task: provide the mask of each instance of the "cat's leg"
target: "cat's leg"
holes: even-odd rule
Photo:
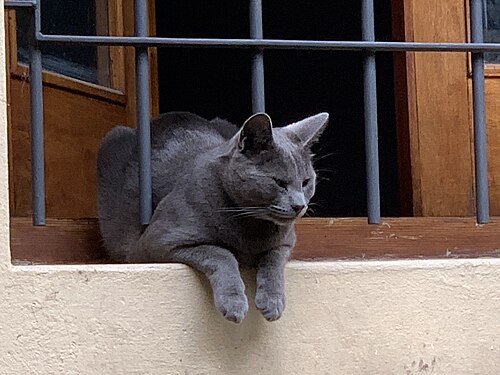
[[[245,287],[239,272],[238,262],[232,253],[226,249],[220,247],[208,245],[199,246],[175,249],[169,252],[169,260],[173,262],[178,262],[186,264],[204,273],[209,280],[213,291],[214,301],[215,305],[225,318],[229,320],[237,323],[241,322],[248,310],[248,302],[245,293]]]
[[[206,275],[212,287],[215,306],[223,315],[228,320],[238,323],[242,321],[248,310],[248,302],[245,293],[245,287],[240,274],[237,260],[230,251],[221,247],[209,245],[201,245],[170,249],[163,251],[157,246],[148,246],[150,250],[154,248],[161,251],[153,251],[158,255],[150,259],[151,261],[183,263],[188,265],[200,271]]]
[[[289,247],[283,247],[269,251],[264,254],[259,260],[257,272],[255,305],[261,312],[268,321],[274,321],[280,318],[285,308],[285,295],[284,272],[284,267],[290,256],[291,250]]]

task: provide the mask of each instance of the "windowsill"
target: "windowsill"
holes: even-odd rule
[[[454,269],[461,267],[471,268],[485,266],[500,267],[500,258],[475,258],[473,259],[412,259],[356,260],[320,260],[315,262],[295,260],[289,261],[286,266],[287,272],[305,271],[341,273],[346,272],[386,272],[402,270],[423,270]],[[161,274],[174,272],[186,275],[197,272],[188,266],[178,263],[149,263],[145,264],[102,264],[54,265],[17,265],[13,264],[9,267],[14,274],[23,273],[46,274],[61,273],[77,273],[123,274],[127,275],[149,273]],[[243,269],[241,274],[252,274],[254,270]]]
[[[407,217],[405,218],[383,218],[380,225],[370,225],[365,218],[303,218],[296,225],[297,243],[292,256],[296,260],[351,259],[455,258],[498,257],[500,253],[498,239],[500,231],[500,217],[493,217],[488,225],[477,225],[474,217]],[[61,264],[106,263],[104,250],[101,246],[97,219],[47,219],[47,225],[34,227],[29,217],[11,217],[10,222],[11,254],[14,262],[29,262],[37,264]]]

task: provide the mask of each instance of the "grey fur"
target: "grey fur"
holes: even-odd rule
[[[329,114],[323,113],[282,128],[272,128],[270,118],[265,114],[257,114],[248,119],[240,130],[234,125],[219,119],[209,121],[189,113],[166,113],[152,121],[152,162],[154,214],[149,225],[144,231],[139,222],[138,160],[135,129],[120,126],[113,128],[103,139],[98,156],[98,207],[101,233],[107,250],[112,259],[127,262],[179,262],[187,264],[204,273],[211,283],[216,307],[229,320],[240,323],[249,308],[243,282],[239,273],[238,264],[257,267],[257,289],[255,303],[267,320],[272,321],[280,317],[285,307],[284,284],[284,266],[295,243],[294,219],[303,215],[314,192],[316,176],[312,166],[309,147],[327,123]]]

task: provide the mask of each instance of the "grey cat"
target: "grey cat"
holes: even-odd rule
[[[111,259],[127,262],[177,262],[184,263],[204,273],[209,279],[217,309],[230,321],[241,322],[249,308],[239,270],[239,264],[257,268],[256,306],[268,321],[278,320],[285,308],[284,279],[284,267],[295,243],[294,221],[305,213],[308,204],[315,191],[316,175],[313,168],[310,147],[316,140],[327,123],[329,114],[322,113],[281,128],[273,128],[268,114],[258,113],[249,118],[240,129],[230,123],[220,119],[209,121],[190,113],[167,113],[153,120],[151,125],[153,193],[154,214],[146,230],[139,223],[138,159],[135,129],[122,126],[115,127],[103,139],[98,155],[98,209],[101,233],[107,250]]]

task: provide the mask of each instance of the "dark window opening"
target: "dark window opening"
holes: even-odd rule
[[[264,54],[266,112],[270,114],[276,125],[282,125],[321,111],[330,111],[331,120],[315,151],[318,160],[316,164],[321,179],[314,200],[314,216],[366,216],[366,188],[363,104],[362,55],[358,52],[292,51],[268,50]],[[187,49],[160,49],[158,53],[160,99],[160,111],[187,110],[208,118],[223,117],[240,125],[251,112],[251,75],[250,64],[251,50]],[[307,1],[263,1],[264,37],[274,39],[361,40],[360,6],[359,2],[333,2],[326,0],[317,0],[312,7]],[[240,3],[226,0],[216,3],[200,0],[187,0],[180,2],[156,1],[157,35],[161,37],[200,37],[249,38],[248,7]],[[378,105],[381,200],[383,216],[399,216],[399,202],[393,68],[392,53],[377,53]],[[375,17],[377,40],[391,40],[391,0],[376,1]]]

